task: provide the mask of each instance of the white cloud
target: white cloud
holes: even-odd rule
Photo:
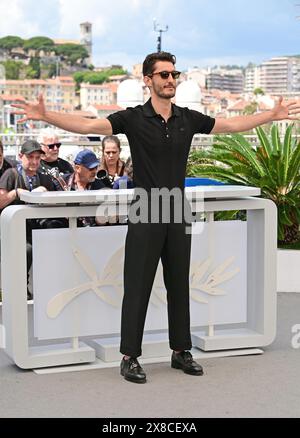
[[[231,63],[239,59],[245,64],[249,61],[282,54],[298,54],[300,26],[294,16],[298,14],[292,0],[282,0],[278,3],[273,0],[225,0],[189,0],[185,2],[178,0],[0,0],[0,37],[8,35],[18,35],[24,38],[40,35],[44,35],[53,38],[80,39],[80,22],[90,21],[93,26],[93,63],[96,65],[115,62],[127,66],[143,60],[146,54],[156,50],[157,36],[153,29],[154,16],[161,25],[169,25],[169,31],[163,34],[162,48],[175,53],[183,69],[192,64],[218,64],[223,59]]]
[[[103,9],[101,3],[95,0],[91,0],[84,2],[81,0],[59,0],[59,8],[58,12],[59,18],[59,36],[66,38],[78,38],[79,32],[79,23],[87,21],[92,22],[93,26],[93,36],[101,36],[108,31],[108,17],[103,13],[98,11]]]
[[[34,35],[38,34],[39,28],[39,23],[35,23],[32,19],[30,22],[26,16],[26,10],[24,7],[24,0],[10,0],[9,3],[5,0],[0,0],[0,36],[17,35],[25,38],[29,38]]]
[[[125,23],[130,21],[133,15],[137,14],[151,4],[156,2],[153,0],[99,0],[91,0],[83,2],[82,0],[59,0],[59,17],[61,34],[65,36],[76,35],[78,32],[78,23],[85,21],[93,22],[93,35],[96,37],[101,37],[106,35],[118,33],[119,28]],[[127,31],[127,33],[131,31],[130,26]]]

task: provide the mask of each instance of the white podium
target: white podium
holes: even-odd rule
[[[20,368],[28,369],[94,362],[96,354],[108,363],[118,359],[118,333],[122,293],[122,285],[119,279],[123,242],[126,232],[126,225],[108,227],[76,228],[76,218],[81,217],[101,215],[106,208],[122,207],[122,213],[127,212],[134,190],[100,190],[102,191],[29,193],[22,194],[22,199],[29,204],[6,207],[1,216],[1,262],[3,301],[3,320],[6,336],[6,352]],[[276,335],[276,279],[277,215],[275,203],[258,197],[261,190],[252,187],[232,186],[201,186],[186,188],[186,195],[199,221],[206,217],[206,223],[195,222],[203,230],[192,238],[191,285],[191,325],[193,346],[205,351],[216,351],[262,347],[270,344]],[[33,246],[34,296],[36,337],[47,340],[46,345],[36,346],[29,345],[28,327],[25,219],[69,217],[70,229],[34,230]],[[153,290],[144,336],[146,357],[163,356],[167,343],[166,303],[163,287],[159,278]],[[214,211],[246,210],[247,221],[225,222],[214,221]],[[108,257],[95,267],[98,256],[84,247],[84,242],[97,243],[106,242],[100,251]],[[44,250],[53,251],[57,248],[57,264],[53,272],[47,268],[47,260],[43,255]],[[104,276],[115,275],[113,293]],[[66,261],[65,274],[55,275],[61,269],[62,261]],[[58,344],[57,339],[70,337],[70,343]],[[115,252],[109,242],[115,240],[120,243]],[[202,254],[198,252],[198,242],[202,244]],[[110,274],[107,270],[108,258],[110,265]],[[79,272],[78,263],[84,270]]]

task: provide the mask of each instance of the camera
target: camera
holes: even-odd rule
[[[105,186],[111,188],[112,188],[113,182],[110,178],[106,170],[104,169],[100,169],[97,173],[96,178],[102,181]]]

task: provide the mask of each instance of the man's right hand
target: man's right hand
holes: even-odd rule
[[[15,111],[14,114],[20,115],[24,116],[17,123],[22,123],[28,120],[40,120],[48,123],[66,131],[85,135],[89,134],[106,135],[112,135],[112,126],[108,119],[90,119],[82,116],[70,114],[62,112],[48,111],[46,110],[42,94],[40,94],[38,98],[38,102],[34,102],[19,104],[12,104],[13,107],[20,109],[20,111]]]
[[[16,111],[12,114],[23,115],[25,116],[17,121],[19,122],[17,123],[22,123],[27,121],[28,120],[44,120],[46,111],[43,96],[41,93],[38,98],[38,102],[32,102],[21,104],[12,104],[11,106],[19,109],[23,111]]]

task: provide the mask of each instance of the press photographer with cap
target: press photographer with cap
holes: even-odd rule
[[[74,160],[74,173],[65,177],[67,183],[70,190],[98,190],[106,187],[101,180],[96,178],[98,167],[100,163],[94,152],[88,149],[84,149],[79,152],[76,156]]]
[[[22,144],[19,156],[20,162],[16,168],[10,168],[5,171],[0,180],[0,212],[9,205],[20,204],[25,203],[19,199],[22,192],[29,191],[42,192],[56,190],[50,177],[39,172],[38,170],[43,152],[40,144],[34,140],[27,140]],[[32,229],[38,228],[37,223],[34,219],[26,221],[27,259],[27,275],[32,263],[32,250],[31,246],[32,238]],[[30,293],[28,290],[27,297],[32,298]]]
[[[45,175],[38,171],[40,164],[42,154],[44,154],[40,144],[34,140],[27,140],[22,144],[19,156],[21,163],[15,168],[10,168],[5,171],[0,180],[0,210],[11,204],[19,204],[23,203],[20,199],[20,194],[24,191],[39,191],[41,192],[49,190],[49,191],[56,190],[51,179],[48,175]]]
[[[84,149],[79,152],[76,156],[74,160],[74,173],[65,177],[66,184],[67,186],[67,190],[76,191],[94,190],[105,189],[107,188],[101,180],[96,178],[97,173],[98,169],[100,163],[95,153],[88,149]],[[78,219],[77,226],[94,226],[103,224],[103,220],[93,217],[83,217]]]

